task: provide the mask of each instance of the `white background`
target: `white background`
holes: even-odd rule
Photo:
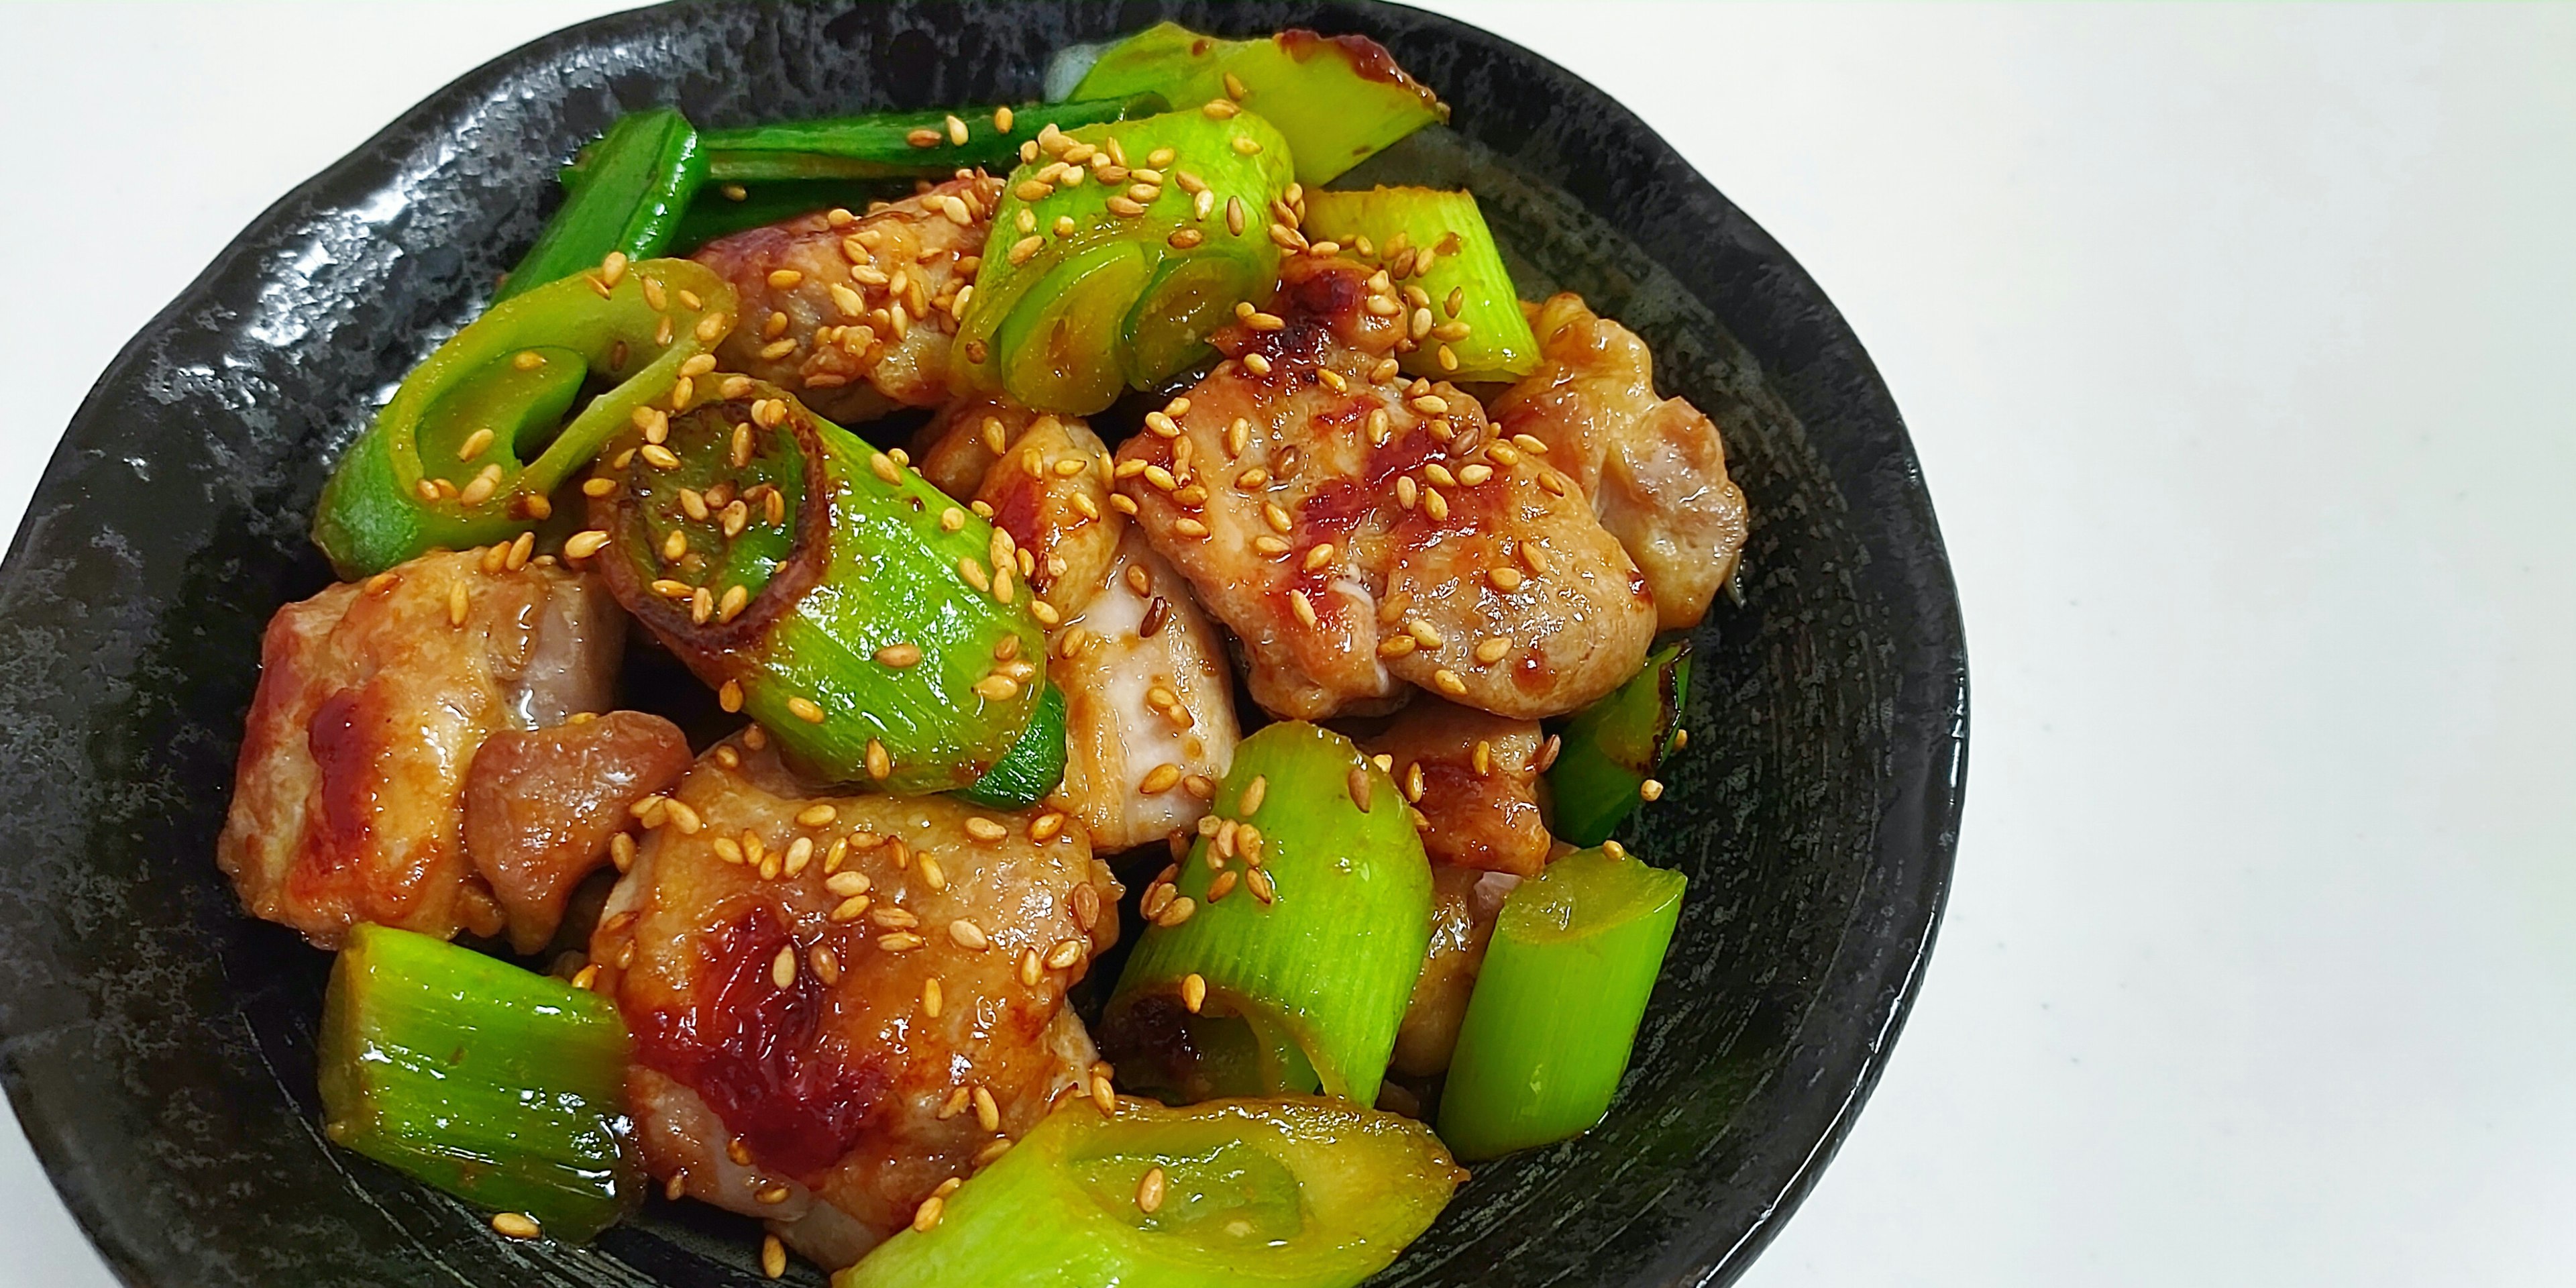
[[[1795,253],[1851,318],[1910,420],[1962,585],[1976,681],[1972,791],[1954,898],[1924,993],[1876,1097],[1813,1195],[1747,1285],[2525,1285],[2576,1280],[2576,581],[2576,14],[2565,8],[1795,8],[1593,4],[1443,5],[1565,63],[1630,104]],[[522,41],[614,5],[521,3],[0,7],[1,238],[10,288],[0,330],[18,390],[0,427],[0,516],[13,526],[63,424],[113,352],[262,208],[447,80]],[[108,1280],[11,1129],[0,1145],[0,1285],[93,1288]]]

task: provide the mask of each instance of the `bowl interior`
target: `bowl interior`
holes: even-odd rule
[[[1661,385],[1715,415],[1755,518],[1739,605],[1722,602],[1700,631],[1688,750],[1626,840],[1693,883],[1674,947],[1611,1119],[1587,1137],[1480,1167],[1447,1216],[1376,1283],[1409,1285],[1698,1283],[1732,1278],[1805,1190],[1867,1092],[1928,950],[1948,870],[1964,762],[1965,673],[1954,594],[1901,421],[1849,329],[1788,256],[1610,99],[1525,51],[1458,24],[1394,6],[888,3],[849,8],[709,4],[638,11],[556,34],[460,80],[271,210],[118,359],[66,434],[0,578],[17,657],[0,682],[13,769],[0,784],[0,1057],[20,1116],[74,1211],[127,1281],[154,1285],[760,1283],[752,1226],[702,1208],[657,1204],[586,1251],[503,1243],[466,1207],[322,1142],[310,1053],[327,957],[240,912],[211,861],[268,615],[329,580],[304,528],[330,459],[415,361],[466,320],[552,207],[552,167],[623,110],[674,100],[702,124],[1036,96],[1050,52],[1166,17],[1231,34],[1302,25],[1374,35],[1456,107],[1456,129],[1421,133],[1345,179],[1473,188],[1526,295],[1573,289],[1651,342]]]

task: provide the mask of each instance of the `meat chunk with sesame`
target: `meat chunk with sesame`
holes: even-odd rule
[[[1049,803],[1079,819],[1097,848],[1108,853],[1147,844],[1195,826],[1228,768],[1240,735],[1223,644],[1182,580],[1141,536],[1131,531],[1119,548],[1115,569],[1084,610],[1053,633],[1048,678],[1067,699],[1065,776]]]
[[[1549,447],[1549,459],[1579,484],[1606,528],[1621,542],[1644,576],[1664,629],[1687,628],[1702,619],[1714,595],[1733,575],[1750,524],[1744,495],[1728,476],[1723,442],[1714,421],[1685,400],[1656,396],[1650,352],[1642,340],[1616,322],[1596,316],[1577,295],[1561,294],[1529,309],[1543,358],[1538,369],[1495,399],[1492,412],[1504,434],[1527,435]]]
[[[980,174],[947,182],[855,217],[840,209],[743,231],[706,244],[691,257],[727,278],[739,292],[742,320],[717,350],[724,368],[768,381],[794,393],[821,417],[851,424],[899,407],[936,407],[947,399],[950,342],[965,306],[1001,180]]]
[[[362,583],[337,585],[277,612],[264,635],[261,682],[248,715],[226,827],[218,842],[217,861],[253,914],[293,927],[318,946],[334,950],[352,924],[371,922],[447,937],[462,929],[490,935],[503,927],[503,908],[469,856],[461,822],[469,768],[488,737],[500,730],[541,730],[610,705],[625,620],[597,579],[546,563],[522,563],[495,550],[428,554]]]
[[[635,1038],[627,1088],[649,1170],[679,1192],[768,1221],[788,1241],[829,1264],[844,1264],[909,1221],[919,1203],[1030,1128],[1059,1091],[1082,1084],[1094,1057],[1089,1038],[1063,996],[1116,936],[1117,884],[1062,814],[1007,815],[978,810],[949,798],[828,795],[791,774],[756,727],[710,750],[666,798],[645,804],[649,835],[603,911],[590,956]]]
[[[1534,877],[1547,862],[1552,844],[1541,807],[1541,729],[1535,721],[1510,719],[1426,698],[1413,702],[1377,733],[1358,739],[1365,752],[1391,757],[1390,772],[1426,823],[1421,840],[1432,863]]]
[[[1003,400],[969,399],[950,406],[924,426],[914,442],[924,477],[1011,534],[1020,554],[1021,575],[1046,607],[1034,611],[1050,627],[1081,610],[1109,576],[1127,518],[1110,504],[1110,457],[1106,446],[1082,418],[1035,413]]]
[[[675,782],[691,762],[687,739],[671,721],[640,711],[618,711],[596,718],[578,714],[563,724],[540,730],[502,729],[485,738],[466,775],[462,821],[464,843],[475,868],[502,907],[514,949],[533,954],[553,938],[575,886],[607,860],[612,837],[631,825],[629,807]]]
[[[1606,693],[1638,666],[1653,630],[1654,608],[1633,565],[1565,477],[1540,456],[1499,440],[1475,399],[1447,384],[1401,380],[1394,361],[1404,306],[1383,272],[1339,258],[1293,257],[1283,267],[1277,313],[1244,311],[1212,339],[1226,359],[1123,446],[1115,475],[1145,534],[1245,646],[1253,698],[1277,716],[1310,719],[1387,710],[1402,702],[1404,680],[1499,714],[1529,719],[1570,711]]]

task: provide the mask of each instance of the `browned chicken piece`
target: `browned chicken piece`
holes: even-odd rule
[[[1494,400],[1493,415],[1504,434],[1529,435],[1549,446],[1549,460],[1572,477],[1645,576],[1664,630],[1691,627],[1703,617],[1715,593],[1732,577],[1750,524],[1744,496],[1727,475],[1724,445],[1714,421],[1682,398],[1658,399],[1652,379],[1652,356],[1643,341],[1616,322],[1599,317],[1570,292],[1527,306],[1543,355],[1539,368]]]
[[[1066,696],[1067,765],[1062,783],[1049,801],[1081,821],[1099,851],[1114,852],[1157,841],[1196,825],[1230,763],[1240,736],[1223,644],[1178,574],[1132,531],[1120,545],[1116,568],[1085,609],[1053,634],[1048,679]]]
[[[682,730],[664,718],[637,711],[615,711],[599,717],[575,715],[566,723],[542,730],[501,729],[487,737],[473,759],[465,780],[462,826],[467,854],[502,908],[515,950],[533,954],[553,938],[575,886],[608,860],[611,837],[631,825],[629,806],[677,781],[691,761]]]
[[[950,342],[975,273],[1001,180],[981,174],[948,182],[856,217],[839,209],[735,233],[705,245],[691,257],[727,278],[740,293],[741,320],[717,351],[722,367],[775,383],[827,419],[853,424],[901,406],[934,407],[947,400]]]
[[[264,637],[261,680],[246,723],[227,824],[218,842],[217,861],[253,914],[294,927],[319,947],[336,950],[350,925],[371,921],[447,938],[460,929],[491,935],[503,926],[503,910],[471,863],[461,833],[461,807],[469,765],[488,736],[499,729],[542,729],[610,705],[626,620],[597,580],[544,562],[509,568],[504,559],[471,552],[427,554],[363,583],[337,585],[275,614]]]
[[[1429,1077],[1446,1071],[1503,901],[1521,878],[1510,875],[1434,864],[1433,879],[1432,933],[1423,966],[1399,1029],[1390,1064],[1395,1072],[1408,1077]]]
[[[644,803],[648,837],[604,909],[590,955],[635,1037],[628,1089],[649,1171],[682,1193],[768,1221],[788,1241],[827,1265],[843,1265],[909,1221],[922,1201],[1027,1130],[1059,1092],[1084,1082],[1094,1049],[1063,995],[1116,938],[1118,885],[1061,813],[1014,815],[978,810],[947,797],[827,796],[787,772],[755,726],[704,755],[666,799]]]
[[[1401,702],[1400,678],[1500,714],[1532,719],[1580,708],[1634,673],[1654,630],[1654,608],[1633,565],[1566,480],[1541,457],[1498,440],[1475,400],[1449,385],[1399,378],[1392,359],[1404,306],[1384,274],[1347,260],[1298,255],[1284,264],[1277,314],[1253,313],[1211,337],[1227,359],[1124,446],[1115,472],[1149,539],[1191,582],[1200,600],[1246,647],[1253,698],[1278,716],[1309,719],[1386,710]]]
[[[1511,719],[1426,698],[1412,703],[1380,732],[1358,740],[1368,754],[1391,756],[1391,774],[1426,822],[1421,839],[1432,863],[1535,877],[1548,860],[1552,843],[1540,806],[1541,778],[1537,765],[1543,735],[1537,722]]]
[[[925,426],[915,441],[924,477],[1011,534],[1020,552],[1021,575],[1047,607],[1038,614],[1050,627],[1082,609],[1109,574],[1127,518],[1110,505],[1108,449],[1081,418],[1034,413],[1004,402],[973,399],[952,405]]]

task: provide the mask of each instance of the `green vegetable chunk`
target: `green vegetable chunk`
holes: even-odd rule
[[[1016,810],[1033,805],[1053,791],[1062,780],[1067,760],[1066,724],[1067,708],[1063,692],[1048,684],[1041,692],[1039,704],[1028,727],[1008,753],[974,784],[955,793],[960,800],[990,808]]]
[[[611,284],[602,269],[545,285],[492,307],[413,369],[371,426],[346,450],[317,504],[312,535],[344,580],[368,576],[436,548],[463,549],[511,538],[552,512],[551,494],[637,414],[671,394],[683,363],[710,350],[730,328],[736,305],[733,289],[710,270],[689,260],[647,260],[625,266]],[[615,382],[557,428],[585,380]]]
[[[870,201],[908,194],[911,186],[872,180],[800,180],[751,184],[711,183],[690,203],[672,240],[671,251],[684,256],[723,236],[841,207],[856,212],[864,210]]]
[[[530,1215],[553,1238],[582,1243],[636,1209],[646,1182],[622,1100],[629,1039],[615,1005],[604,997],[415,932],[364,924],[353,928],[330,976],[319,1040],[319,1084],[328,1139],[482,1207]]]
[[[1334,241],[1384,265],[1401,287],[1421,287],[1430,301],[1435,328],[1400,359],[1407,372],[1436,379],[1505,382],[1531,373],[1539,361],[1538,345],[1493,238],[1472,193],[1409,187],[1381,187],[1363,192],[1308,192],[1304,231],[1313,241]]]
[[[1430,1131],[1410,1120],[1338,1102],[1291,1098],[1218,1101],[1178,1110],[1126,1100],[1111,1117],[1081,1098],[1060,1106],[1003,1156],[941,1202],[935,1225],[903,1231],[833,1279],[833,1288],[1205,1288],[1209,1285],[1256,1284],[1285,1288],[1350,1288],[1385,1266],[1435,1219],[1464,1175]]]
[[[1552,830],[1558,838],[1579,846],[1599,845],[1641,804],[1640,788],[1675,748],[1688,695],[1690,648],[1687,637],[1677,637],[1654,648],[1635,677],[1575,715],[1563,733],[1560,754],[1547,775],[1556,810]]]
[[[920,112],[894,112],[770,124],[706,134],[710,178],[720,182],[944,176],[962,168],[995,168],[1015,163],[1021,147],[1051,124],[1064,131],[1164,111],[1169,105],[1158,96],[1149,94],[1049,104],[1025,104],[1011,110],[1008,129],[1002,128],[998,107],[970,107]]]
[[[607,537],[595,556],[615,597],[700,678],[735,699],[810,773],[904,795],[970,788],[998,766],[1009,765],[996,789],[1031,800],[1052,788],[1063,763],[1062,721],[1039,722],[1043,639],[1008,536],[939,493],[915,473],[775,389],[729,376],[716,392],[684,413],[631,429],[613,445],[599,472],[616,486],[590,501],[590,526]],[[1032,728],[1056,745],[1013,752]]]
[[[1465,1159],[1483,1159],[1577,1135],[1602,1120],[1629,1060],[1636,1034],[1677,922],[1686,881],[1682,874],[1652,867],[1630,856],[1589,849],[1563,858],[1514,890],[1503,906],[1459,1034],[1440,1105],[1439,1134]]]
[[[1042,157],[1013,171],[994,221],[952,354],[953,376],[966,389],[1007,395],[1031,409],[1087,415],[1107,407],[1125,387],[1149,388],[1187,369],[1209,353],[1204,336],[1232,318],[1236,303],[1266,301],[1275,284],[1280,250],[1269,234],[1272,207],[1293,182],[1286,144],[1267,122],[1247,112],[1220,119],[1195,110],[1089,127],[1041,140]]]
[[[1342,735],[1298,720],[1269,725],[1242,742],[1213,802],[1215,824],[1174,872],[1147,890],[1143,907],[1151,919],[1109,1003],[1103,1038],[1129,1079],[1182,1099],[1314,1089],[1373,1105],[1429,941],[1431,874],[1407,804],[1390,778]],[[1193,1015],[1188,1006],[1192,975],[1204,983],[1204,1002]]]
[[[701,151],[698,133],[676,109],[664,107],[623,116],[594,147],[589,170],[500,289],[496,299],[505,300],[551,282],[594,270],[610,252],[621,252],[631,260],[651,259],[668,249],[692,197],[708,177],[708,157]]]
[[[1076,99],[1112,98],[1145,93],[1159,94],[1176,107],[1192,108],[1216,99],[1231,99],[1267,118],[1288,139],[1297,162],[1296,178],[1310,186],[1323,184],[1420,127],[1448,121],[1449,109],[1431,90],[1408,77],[1382,45],[1359,35],[1326,37],[1298,28],[1271,37],[1237,41],[1206,37],[1167,21],[1135,34],[1102,53],[1073,91]]]

